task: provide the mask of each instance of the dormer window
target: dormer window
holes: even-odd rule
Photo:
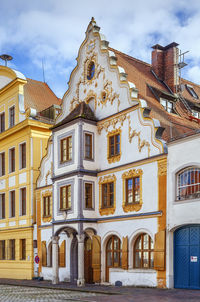
[[[192,116],[194,116],[196,118],[200,119],[200,112],[193,110],[192,111]]]
[[[198,99],[198,95],[196,93],[194,89],[191,85],[186,85],[186,87],[188,91],[193,98]]]
[[[160,101],[161,105],[165,108],[166,111],[170,113],[174,113],[174,108],[173,110],[174,105],[173,102],[166,99],[162,99],[161,97]]]

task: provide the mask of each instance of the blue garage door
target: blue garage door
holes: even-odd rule
[[[175,232],[174,237],[174,287],[177,288],[200,289],[200,258],[199,260],[200,252],[200,228],[199,224],[194,226],[187,226],[179,229]]]

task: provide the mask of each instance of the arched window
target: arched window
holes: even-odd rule
[[[149,235],[144,233],[140,235],[139,235],[135,242],[134,249],[134,268],[142,268],[146,269],[153,268],[153,241]]]
[[[177,178],[177,200],[182,200],[192,198],[199,198],[200,196],[200,168],[190,167],[188,168],[187,168],[178,173]]]
[[[109,281],[109,268],[112,268],[121,267],[121,241],[117,236],[113,235],[114,236],[111,236],[106,246],[106,281]]]

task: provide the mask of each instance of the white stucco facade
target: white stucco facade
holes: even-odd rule
[[[182,227],[188,227],[194,225],[199,225],[200,196],[197,193],[195,194],[186,195],[185,197],[180,199],[178,195],[178,174],[185,169],[190,168],[199,168],[200,166],[199,150],[200,142],[200,138],[199,134],[195,134],[175,141],[170,142],[168,146],[168,169],[167,202],[167,270],[167,286],[173,289],[174,285],[174,276],[176,263],[174,257],[174,239],[175,231]]]

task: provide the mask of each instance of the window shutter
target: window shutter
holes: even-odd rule
[[[46,245],[46,241],[42,241],[42,266],[47,266],[47,252]]]
[[[65,240],[64,240],[59,248],[59,267],[65,267]]]
[[[158,270],[160,271],[165,270],[165,235],[165,230],[163,230],[155,234],[154,254],[154,269]]]
[[[123,236],[122,243],[122,269],[127,270],[128,268],[128,236],[124,237]]]
[[[95,282],[99,283],[101,280],[101,237],[96,235],[95,234],[92,238],[92,260],[93,278],[93,282]]]

